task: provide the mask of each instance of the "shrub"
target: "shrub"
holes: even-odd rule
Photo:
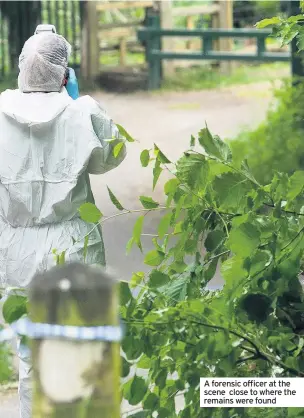
[[[151,269],[149,273],[135,272],[130,283],[121,283],[121,317],[127,327],[122,346],[125,356],[123,360],[123,396],[132,405],[142,404],[145,411],[133,416],[150,418],[157,413],[159,418],[194,418],[256,417],[256,410],[241,408],[200,408],[199,377],[267,377],[304,377],[304,305],[304,295],[299,278],[303,270],[304,238],[304,221],[302,209],[304,205],[304,171],[298,171],[291,175],[275,175],[269,185],[263,187],[254,177],[245,162],[237,169],[228,144],[210,133],[207,127],[199,132],[197,138],[192,137],[190,146],[176,163],[171,163],[155,144],[153,152],[145,149],[139,158],[144,168],[153,163],[153,188],[164,170],[168,169],[175,175],[165,183],[163,202],[157,202],[148,196],[140,196],[142,214],[136,221],[128,249],[136,245],[143,251],[141,240],[146,214],[159,210],[163,214],[153,241],[154,249],[145,254],[144,261]],[[93,205],[87,203],[80,208],[80,216],[87,222],[105,222],[101,212]],[[270,408],[262,411],[261,417],[303,417],[303,408],[276,411]],[[219,266],[226,285],[221,290],[210,291],[206,287],[217,271]],[[6,303],[11,305],[10,313],[24,313],[24,300],[10,295]],[[131,212],[109,190],[110,197],[120,216]],[[184,396],[185,404],[180,412],[175,413],[175,397],[179,395]],[[140,369],[146,370],[146,377],[141,376]],[[136,367],[135,375],[129,372]]]
[[[243,131],[237,138],[230,143],[236,164],[240,164],[243,159],[247,159],[250,168],[259,182],[266,184],[271,181],[275,172],[277,171],[291,174],[295,171],[304,167],[304,137],[303,133],[304,125],[304,85],[300,84],[296,87],[292,87],[287,81],[282,89],[275,91],[275,96],[277,100],[276,105],[268,111],[266,119],[258,128],[252,131]]]

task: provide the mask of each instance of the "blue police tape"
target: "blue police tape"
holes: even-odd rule
[[[31,339],[63,339],[79,341],[92,341],[115,342],[120,342],[123,337],[123,326],[98,326],[90,327],[72,326],[52,324],[34,323],[30,321],[28,317],[24,317],[11,324],[9,328],[0,331],[0,342],[12,340],[16,335],[29,337]]]

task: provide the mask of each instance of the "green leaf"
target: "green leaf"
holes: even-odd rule
[[[304,32],[300,32],[297,37],[297,47],[299,51],[302,51],[304,48]]]
[[[140,155],[140,159],[142,167],[147,167],[150,161],[150,157],[149,150],[146,149],[142,151]]]
[[[169,282],[170,281],[170,277],[166,274],[157,270],[152,270],[152,272],[150,274],[149,286],[153,289],[155,288],[157,289],[163,286]]]
[[[164,294],[170,299],[171,299],[176,302],[180,301],[184,301],[186,299],[188,284],[189,286],[189,276],[185,275],[182,275],[178,278],[170,281],[170,282],[163,291],[163,295]]]
[[[252,188],[251,184],[241,175],[236,173],[225,173],[219,176],[216,176],[212,184],[213,189],[215,198],[218,203],[220,209],[229,211],[229,210],[237,212],[244,210],[247,206],[247,199],[246,195]]]
[[[176,222],[173,233],[175,234],[179,234],[183,232],[184,223],[185,222],[181,221],[177,223]]]
[[[120,285],[120,302],[121,306],[126,306],[131,299],[132,299],[132,295],[129,286],[129,284],[125,282],[120,282],[119,287]]]
[[[113,150],[113,154],[115,158],[117,158],[122,150],[124,146],[124,143],[122,142],[118,142],[120,143],[116,144]]]
[[[117,124],[116,125],[117,129],[118,128],[120,134],[129,142],[135,142],[135,139],[131,137],[131,136],[121,125]]]
[[[299,15],[290,16],[287,20],[288,23],[296,23],[300,20],[303,20],[303,14],[299,14]]]
[[[216,272],[218,261],[217,257],[216,259],[212,260],[211,262],[206,268],[204,272],[204,279],[206,283],[207,284],[214,276]]]
[[[165,193],[168,197],[166,204],[166,207],[170,207],[171,204],[178,187],[180,183],[178,179],[177,178],[173,178],[166,182],[164,186],[164,191]]]
[[[192,135],[191,134],[190,147],[194,147],[195,145],[195,137]]]
[[[90,223],[98,223],[101,219],[103,215],[100,211],[96,206],[95,204],[91,203],[86,203],[82,205],[81,205],[79,209],[80,216],[83,221]]]
[[[153,169],[153,190],[155,189],[157,182],[163,170],[160,166],[160,161],[158,160],[156,160],[155,165]]]
[[[141,357],[144,347],[144,343],[143,339],[139,339],[139,338],[133,335],[129,335],[131,336],[126,336],[122,341],[122,348],[123,352],[124,352],[129,360],[135,360],[140,358],[138,357]],[[126,399],[128,399],[127,396]]]
[[[297,28],[298,27],[290,27],[287,33],[286,32],[282,38],[281,46],[285,46],[289,44],[298,34],[299,32]]]
[[[159,224],[158,229],[158,234],[160,239],[164,239],[163,238],[168,231],[168,229],[169,229],[172,217],[172,212],[171,212],[164,215]]]
[[[176,178],[172,178],[165,183],[164,187],[164,191],[166,195],[168,195],[172,193],[174,194],[176,192],[177,188],[178,187],[180,183],[178,179]]]
[[[135,274],[134,272],[130,281],[130,287],[133,288],[137,287],[143,280],[145,276],[145,273],[143,272],[136,272]]]
[[[166,385],[166,382],[168,373],[166,369],[162,369],[164,370],[159,371],[155,379],[155,383],[160,389],[164,389]]]
[[[232,154],[229,145],[225,142],[221,140],[218,136],[212,136],[206,124],[206,128],[202,129],[199,133],[198,139],[201,146],[205,149],[206,153],[217,158],[226,162],[230,162],[232,158]]]
[[[122,370],[121,377],[125,378],[129,375],[130,371],[130,365],[124,357],[121,357],[122,366]]]
[[[65,259],[66,251],[62,251],[60,255],[59,256],[59,265],[61,265],[65,264],[66,260]]]
[[[117,209],[121,211],[125,209],[124,208],[113,193],[107,185],[108,192],[111,200],[114,205]]]
[[[220,246],[226,236],[226,234],[221,230],[212,230],[208,235],[205,241],[205,247],[208,252],[212,252]]]
[[[148,389],[145,379],[136,375],[135,375],[132,382],[130,389],[130,399],[127,399],[131,406],[132,405],[136,405],[140,403],[143,399]]]
[[[3,305],[2,310],[3,317],[5,321],[6,322],[10,324],[16,321],[28,313],[27,306],[27,299],[25,296],[15,295],[10,295],[6,300]]]
[[[151,367],[152,360],[144,354],[143,354],[140,359],[138,363],[136,364],[137,368],[142,369],[150,369]]]
[[[170,269],[178,273],[182,273],[187,269],[188,265],[182,261],[176,261],[170,265]]]
[[[128,418],[148,418],[152,415],[150,415],[150,411],[146,410],[141,410],[143,411],[139,411],[131,415],[128,415]]]
[[[251,255],[254,250],[259,246],[260,242],[260,233],[258,229],[254,225],[247,222],[242,224],[239,226],[231,230],[227,244],[232,251],[232,252],[245,258]]]
[[[150,197],[144,196],[140,196],[140,200],[142,204],[145,209],[154,209],[158,207],[160,205]]]
[[[133,230],[133,237],[134,244],[135,242],[141,251],[142,251],[141,237],[143,225],[144,220],[144,216],[142,214],[136,221]]]
[[[247,160],[244,160],[241,165],[241,168],[244,175],[250,180],[254,183],[258,185],[259,185],[257,181],[254,177],[251,171],[250,170]]]
[[[180,181],[184,182],[192,188],[196,186],[203,191],[207,183],[208,176],[209,172],[209,166],[208,162],[203,154],[198,154],[186,153],[183,157],[179,159],[176,166],[177,168],[177,176]]]
[[[253,255],[253,256],[250,261],[250,275],[253,276],[259,273],[269,266],[272,260],[272,255],[269,251],[259,250]]]
[[[162,152],[155,143],[154,145],[154,152],[158,160],[162,163],[167,164],[171,163],[171,162]]]
[[[303,351],[304,343],[304,338],[302,337],[300,337],[299,340],[298,348],[297,349],[294,353],[294,357],[298,357],[301,352]]]
[[[264,19],[256,23],[256,28],[261,29],[262,29],[268,26],[273,25],[280,24],[281,22],[281,18],[279,17],[274,17],[270,18]]]
[[[244,269],[243,264],[243,260],[235,256],[228,259],[224,262],[222,263],[221,268],[221,273],[224,279],[229,286],[229,288],[236,286],[238,282],[247,277],[248,275],[247,271]]]
[[[170,415],[170,410],[169,410],[166,408],[161,407],[158,411],[158,415],[157,418],[168,418]],[[172,412],[172,407],[171,410]]]
[[[144,261],[144,263],[150,266],[159,266],[163,261],[165,257],[165,253],[162,252],[158,250],[152,250],[146,254]]]
[[[295,199],[298,195],[302,193],[304,185],[304,171],[297,171],[290,177],[289,182],[288,193],[287,197],[290,201],[291,200]]]
[[[126,246],[126,253],[129,254],[135,242],[133,237],[131,237],[128,242]]]
[[[159,397],[154,393],[150,393],[144,402],[143,407],[148,410],[151,411],[155,411],[159,404]]]
[[[298,407],[287,408],[287,417],[290,418],[303,418],[304,416],[304,408]]]

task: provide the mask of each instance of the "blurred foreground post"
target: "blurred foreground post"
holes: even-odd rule
[[[34,277],[30,291],[30,318],[32,322],[33,328],[44,325],[45,336],[36,337],[32,342],[33,376],[34,381],[33,418],[120,418],[120,347],[118,342],[111,342],[110,331],[108,331],[109,341],[103,341],[101,337],[95,338],[94,330],[102,326],[112,326],[117,330],[119,325],[118,310],[118,296],[115,283],[108,275],[97,269],[76,263],[56,267],[44,274],[39,274]],[[83,327],[95,327],[90,330]],[[69,328],[61,326],[73,326]]]

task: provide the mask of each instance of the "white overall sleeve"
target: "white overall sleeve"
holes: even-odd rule
[[[98,147],[94,148],[91,154],[87,169],[90,174],[102,174],[107,172],[118,166],[126,158],[126,151],[125,138],[121,136],[117,127],[102,108],[95,101],[95,106],[92,108],[91,121],[94,133],[98,142]]]

